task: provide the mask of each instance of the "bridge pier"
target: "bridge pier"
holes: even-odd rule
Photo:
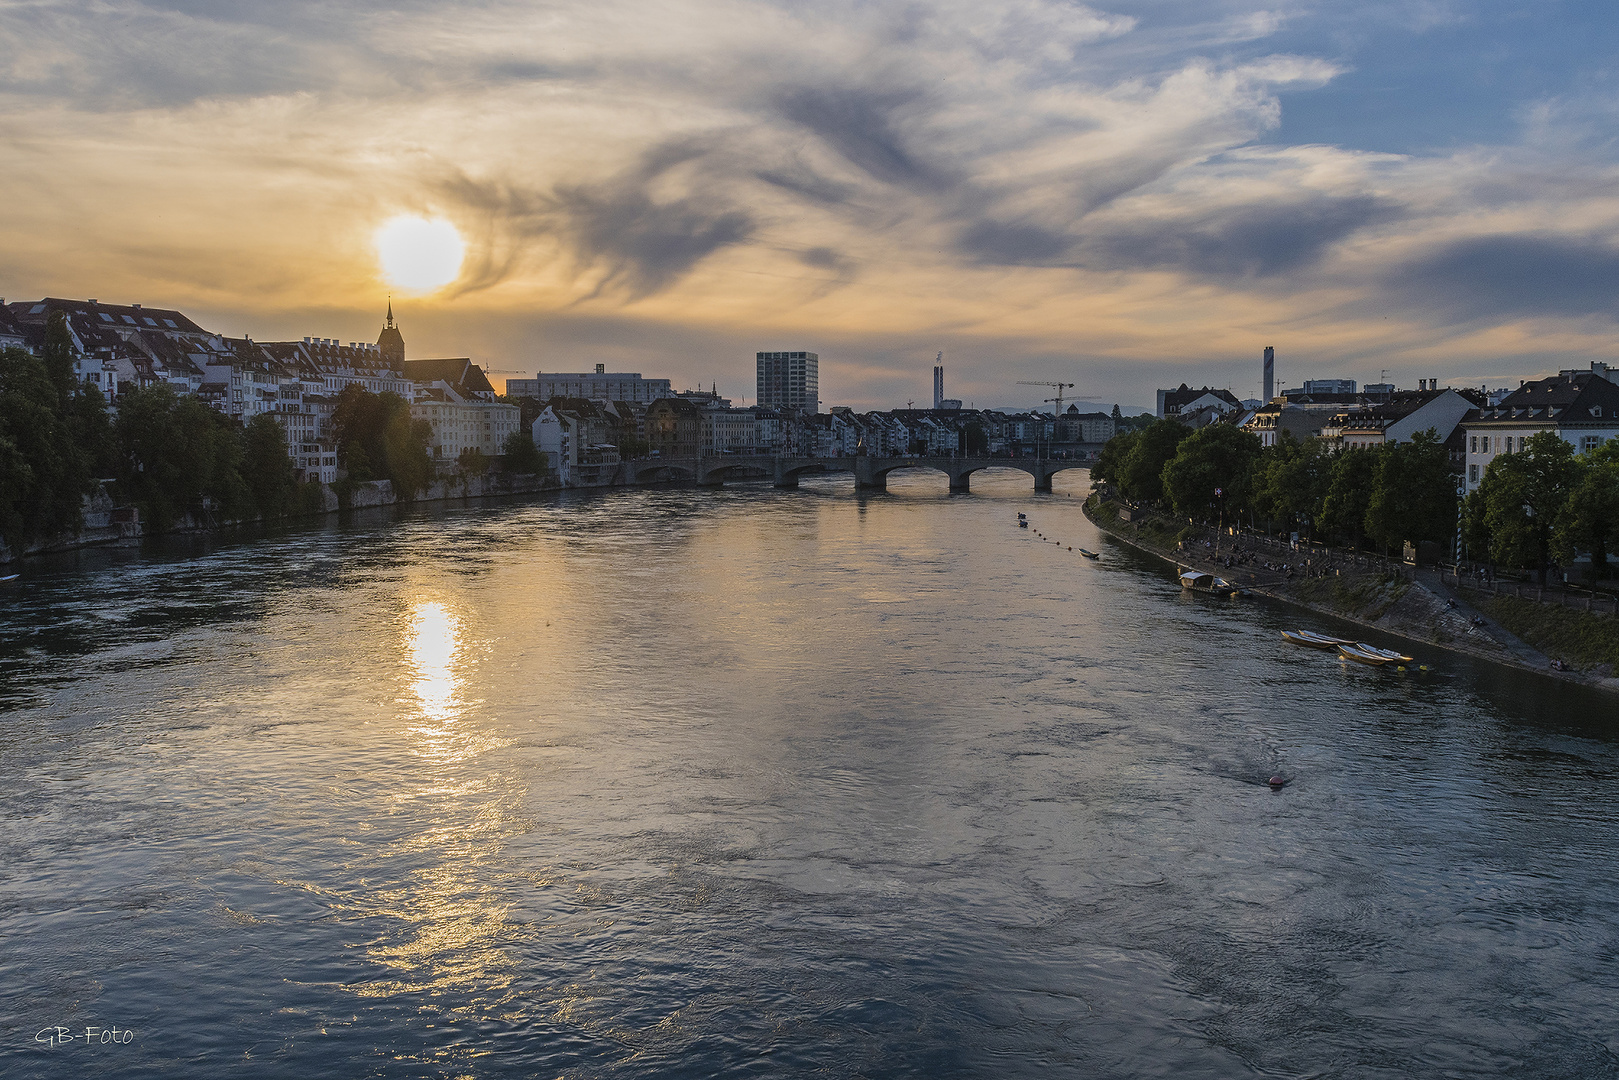
[[[953,494],[963,494],[970,493],[970,473],[966,472],[950,471],[948,475],[949,483],[949,492]]]
[[[1053,489],[1052,484],[1052,473],[1042,470],[1034,474],[1034,490],[1038,493],[1051,493]]]
[[[865,455],[855,457],[854,471],[857,490],[868,490],[887,491],[887,473],[874,470],[872,458]]]

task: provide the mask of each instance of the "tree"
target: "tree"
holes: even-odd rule
[[[1111,417],[1116,426],[1122,419],[1122,414],[1120,406],[1118,404],[1114,404],[1111,413]]]
[[[476,447],[469,447],[462,450],[458,458],[457,469],[464,478],[480,477],[488,473],[491,463],[489,457]]]
[[[1212,424],[1196,431],[1179,443],[1175,456],[1163,468],[1161,480],[1163,490],[1177,513],[1203,519],[1240,513],[1248,507],[1252,492],[1254,475],[1261,453],[1259,438],[1229,424]]]
[[[273,414],[263,413],[252,418],[245,426],[243,436],[242,474],[252,503],[260,517],[268,520],[284,516],[292,510],[297,483],[296,469],[288,454],[285,430]]]
[[[1580,475],[1571,488],[1567,502],[1554,530],[1553,543],[1560,559],[1570,560],[1577,549],[1590,551],[1593,579],[1606,578],[1607,555],[1619,531],[1619,441],[1611,440],[1579,458]]]
[[[1191,429],[1171,419],[1158,419],[1140,432],[1123,464],[1119,479],[1121,491],[1129,498],[1146,501],[1157,501],[1163,498],[1162,472],[1165,466],[1176,454],[1181,442],[1192,434]]]
[[[406,501],[426,488],[433,478],[433,463],[426,450],[433,436],[430,422],[411,418],[409,403],[392,392],[373,393],[351,383],[340,392],[333,414],[333,426],[338,445],[338,456],[350,479],[361,482],[385,479],[392,481],[396,497]]]
[[[1090,470],[1093,485],[1110,484],[1119,485],[1124,467],[1135,442],[1139,437],[1139,433],[1134,431],[1117,434],[1105,443]]]
[[[241,428],[193,395],[181,396],[166,382],[130,391],[121,398],[114,430],[119,454],[118,481],[127,498],[141,506],[144,515],[159,531],[168,528],[184,514],[200,512],[208,502],[226,517],[240,517],[251,508],[251,497],[241,475],[243,448]]]
[[[1541,432],[1526,439],[1520,452],[1499,455],[1489,463],[1479,487],[1471,498],[1470,529],[1471,538],[1486,541],[1492,562],[1533,569],[1544,586],[1551,555],[1553,533],[1579,479],[1580,466],[1569,443],[1553,432]]]
[[[528,432],[520,430],[511,433],[506,439],[503,445],[504,467],[506,472],[522,475],[543,475],[547,470],[545,461]]]
[[[1324,525],[1349,543],[1351,548],[1358,548],[1364,531],[1366,514],[1376,480],[1380,449],[1352,447],[1337,454],[1332,466],[1331,475],[1320,516]]]
[[[42,355],[43,368],[57,392],[59,412],[65,412],[78,382],[75,373],[72,338],[64,311],[55,310],[48,316]]]
[[[15,347],[0,352],[0,537],[15,552],[30,542],[77,530],[82,522],[82,496],[94,490],[90,457],[73,437],[73,424],[65,412],[73,403],[62,398],[59,385],[42,359]]]
[[[1295,524],[1318,521],[1331,480],[1333,460],[1330,450],[1321,440],[1311,439],[1302,444],[1288,431],[1282,430],[1277,444],[1264,450],[1256,474],[1252,504],[1255,512],[1269,523]]]
[[[1445,541],[1454,536],[1456,517],[1456,484],[1443,443],[1433,429],[1415,434],[1409,442],[1386,445],[1379,458],[1365,513],[1365,531],[1387,551],[1400,546],[1404,541]]]
[[[976,419],[972,419],[964,426],[962,434],[962,449],[965,454],[971,455],[988,453],[988,435],[982,423]]]

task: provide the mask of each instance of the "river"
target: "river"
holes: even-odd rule
[[[1618,728],[1611,698],[1434,651],[1428,672],[1367,669],[1282,644],[1278,629],[1331,623],[1265,602],[1182,595],[1163,568],[1107,541],[1081,515],[1082,472],[1036,496],[1026,474],[996,472],[953,497],[938,474],[897,474],[888,493],[857,498],[848,479],[712,490],[633,490],[371,516],[197,547],[98,552],[27,564],[0,602],[0,1072],[9,1077],[1210,1077],[1595,1077],[1619,1073]]]

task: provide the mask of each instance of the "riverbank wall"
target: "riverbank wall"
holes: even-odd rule
[[[401,505],[423,505],[475,499],[544,493],[563,489],[555,475],[489,473],[482,476],[441,478],[414,498],[400,499],[389,480],[340,485],[320,485],[320,508],[312,513],[292,516],[287,521],[313,520],[352,510]],[[138,545],[148,533],[135,506],[116,506],[104,484],[93,495],[84,497],[82,529],[33,543],[15,552],[0,541],[0,566],[26,557],[93,547]],[[201,514],[185,514],[161,533],[166,534],[194,534],[260,523],[260,519],[220,518],[204,510]]]
[[[1312,559],[1309,566],[1296,564],[1300,556],[1253,547],[1254,541],[1245,535],[1234,544],[1250,546],[1232,556],[1233,542],[1207,529],[1185,529],[1157,515],[1125,509],[1128,519],[1120,515],[1122,504],[1093,495],[1083,506],[1087,518],[1116,541],[1175,568],[1191,568],[1218,575],[1249,592],[1411,642],[1517,668],[1562,681],[1581,683],[1619,694],[1619,679],[1603,666],[1590,670],[1553,670],[1552,658],[1515,636],[1488,613],[1475,607],[1446,583],[1439,572],[1339,555]]]

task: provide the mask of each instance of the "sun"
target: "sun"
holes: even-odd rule
[[[402,215],[391,219],[379,228],[375,235],[375,246],[384,276],[392,285],[417,292],[431,292],[451,283],[459,276],[466,246],[454,224],[445,220]]]

